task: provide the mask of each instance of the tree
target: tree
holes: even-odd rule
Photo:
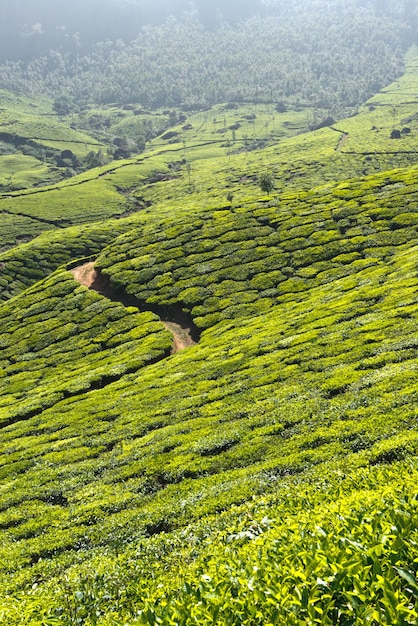
[[[269,195],[272,190],[274,187],[275,181],[272,173],[267,171],[260,174],[260,175],[258,179],[259,187],[260,185],[261,190]]]
[[[69,96],[65,95],[61,95],[54,100],[53,104],[53,108],[58,115],[64,116],[69,115],[73,111],[75,106],[74,103]]]

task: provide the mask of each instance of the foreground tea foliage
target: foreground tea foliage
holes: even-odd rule
[[[8,320],[11,306],[28,311],[31,296],[44,310],[43,317],[59,327],[51,332],[67,332],[64,368],[72,367],[67,380],[64,369],[50,372],[48,358],[57,366],[51,347],[44,356],[39,341],[53,342],[53,337],[37,336],[28,316],[11,330],[3,352],[21,345],[26,367],[16,375],[14,395],[22,392],[33,378],[33,398],[15,401],[4,387],[6,429],[2,429],[2,524],[4,531],[2,553],[4,591],[44,581],[75,558],[85,560],[106,547],[123,551],[145,537],[168,532],[270,490],[288,476],[302,476],[316,465],[324,471],[343,458],[348,466],[373,465],[405,458],[417,452],[418,436],[414,426],[416,418],[417,316],[416,246],[409,225],[406,230],[389,228],[387,233],[400,233],[397,245],[392,239],[381,257],[352,260],[351,271],[308,283],[306,290],[278,295],[263,314],[251,314],[246,310],[212,324],[202,335],[199,345],[146,367],[152,335],[132,337],[132,312],[78,286],[67,273],[61,271],[0,307]],[[71,317],[63,326],[56,317],[54,297],[62,298],[64,286],[69,299],[62,299]],[[88,316],[79,328],[75,312],[85,299],[105,311],[92,318],[89,304],[76,315]],[[147,317],[155,325],[158,350],[166,350],[170,343],[160,324]],[[181,219],[177,231],[169,221],[165,235],[184,233]],[[27,368],[27,362],[44,373],[39,382]],[[113,314],[122,315],[123,326],[114,326]],[[138,339],[138,354],[132,352],[131,339]],[[97,376],[103,389],[91,389]],[[19,368],[19,360],[5,367]],[[89,384],[72,388],[87,378]],[[44,290],[41,306],[37,292]],[[102,352],[95,353],[99,339]],[[114,332],[118,341],[113,352]]]
[[[330,466],[327,474],[312,473],[304,479],[285,479],[275,483],[275,495],[256,499],[219,515],[201,520],[179,532],[166,534],[140,542],[119,555],[106,551],[99,552],[90,560],[33,587],[28,593],[20,592],[5,599],[0,616],[10,624],[94,624],[104,626],[120,624],[302,624],[415,624],[418,616],[416,565],[417,466],[411,463],[398,464],[390,468],[359,469],[346,475]]]

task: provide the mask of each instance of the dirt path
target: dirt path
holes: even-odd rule
[[[174,339],[173,344],[172,350],[172,354],[176,353],[191,346],[196,345],[196,343],[192,338],[190,334],[190,330],[181,326],[174,322],[167,321],[161,320],[166,329],[172,333]]]
[[[70,270],[76,280],[86,287],[91,288],[93,284],[97,278],[97,272],[94,266],[94,262],[89,262]]]
[[[107,295],[106,290],[106,282],[95,269],[94,262],[88,262],[70,270],[76,280],[83,285],[98,292],[105,296]],[[173,336],[173,344],[171,354],[174,354],[196,344],[191,335],[191,329],[183,326],[173,321],[161,320],[164,326]]]
[[[347,141],[349,137],[349,134],[347,133],[343,133],[340,139],[336,149],[337,152],[341,151],[343,147]]]

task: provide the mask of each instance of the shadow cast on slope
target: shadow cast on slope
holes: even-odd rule
[[[133,306],[142,312],[150,311],[158,316],[166,327],[174,336],[175,342],[177,342],[177,351],[189,347],[198,343],[200,339],[200,331],[189,314],[182,309],[181,304],[169,305],[162,305],[150,304],[140,300],[128,293],[120,287],[116,288],[112,285],[108,277],[102,274],[99,269],[94,269],[91,282],[88,287],[94,290],[110,300],[122,304],[126,307]]]

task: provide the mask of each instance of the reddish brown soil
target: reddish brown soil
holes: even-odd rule
[[[69,271],[73,274],[75,279],[86,287],[91,288],[94,282],[97,277],[97,272],[94,266],[94,262],[88,262]]]
[[[161,320],[166,329],[172,333],[174,339],[172,349],[172,354],[176,353],[191,346],[196,345],[196,343],[192,338],[190,334],[190,329],[184,328],[178,324],[174,322]]]
[[[94,266],[94,262],[87,262],[80,266],[74,268],[70,271],[78,282],[90,289],[92,289],[106,296],[106,282],[97,271]],[[183,327],[175,322],[171,321],[161,320],[165,328],[170,331],[173,336],[173,344],[171,353],[174,354],[180,351],[197,344],[191,337],[191,329]]]

